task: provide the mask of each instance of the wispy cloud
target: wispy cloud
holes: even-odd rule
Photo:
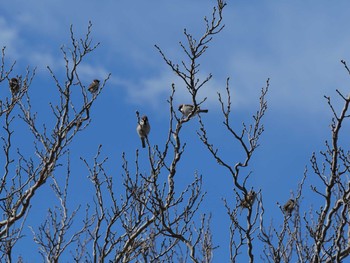
[[[69,42],[69,25],[73,24],[78,36],[84,36],[88,19],[93,21],[93,38],[102,43],[103,52],[90,63],[82,65],[80,71],[88,78],[96,76],[103,78],[107,73],[112,72],[113,78],[110,83],[125,90],[126,100],[133,104],[147,104],[154,108],[159,100],[166,100],[171,90],[171,82],[177,86],[176,99],[180,101],[190,101],[189,95],[183,83],[168,69],[164,70],[164,64],[154,48],[153,44],[159,44],[175,60],[181,60],[182,54],[177,42],[184,40],[182,31],[185,26],[197,38],[204,29],[202,17],[211,15],[211,4],[208,0],[203,7],[198,5],[199,1],[187,2],[181,0],[179,4],[165,3],[145,3],[141,1],[126,4],[109,1],[100,4],[77,1],[71,2],[72,8],[60,8],[61,3],[54,1],[36,1],[44,4],[35,6],[31,3],[21,4],[21,9],[16,11],[16,16],[0,19],[0,34],[2,43],[8,45],[8,52],[26,60],[31,64],[46,66],[62,66],[57,50],[61,44]],[[346,33],[345,15],[339,11],[344,4],[333,7],[326,12],[320,7],[311,6],[302,2],[292,3],[259,3],[255,9],[248,3],[238,1],[228,5],[224,13],[224,22],[226,26],[222,33],[215,37],[206,56],[206,64],[200,77],[206,77],[205,72],[213,72],[214,78],[202,89],[201,98],[207,97],[207,104],[217,103],[217,91],[224,91],[226,77],[231,77],[230,85],[232,89],[234,107],[245,108],[255,105],[257,95],[268,77],[272,78],[270,97],[276,104],[293,106],[298,103],[298,108],[310,111],[319,111],[319,100],[324,93],[342,84],[341,70],[338,64],[340,59],[345,58],[350,44],[350,38]],[[119,61],[119,65],[135,72],[126,76],[117,71],[114,60]],[[19,1],[10,2],[3,7],[9,15]],[[116,15],[117,8],[123,8],[124,12]],[[85,7],[78,8],[83,2]]]
[[[102,80],[103,79],[107,77],[110,72],[105,68],[102,66],[101,66],[94,64],[88,64],[84,63],[79,66],[78,72],[81,78],[90,79],[92,80],[93,79],[97,78]]]
[[[16,28],[9,25],[7,21],[6,21],[4,17],[0,17],[0,35],[1,43],[0,41],[1,48],[5,46],[6,48],[6,54],[11,57],[14,57],[17,52],[17,41],[19,41],[18,32]]]
[[[172,84],[175,84],[175,91],[174,102],[175,106],[182,103],[191,103],[192,99],[191,95],[182,80],[169,70],[161,72],[159,75],[148,78],[140,79],[136,81],[132,81],[120,78],[112,77],[111,84],[115,86],[123,89],[126,95],[126,99],[130,104],[137,105],[149,105],[155,110],[162,108],[171,94],[172,90]],[[201,88],[198,94],[198,102],[199,102],[206,98],[205,105],[214,107],[212,106],[218,105],[218,97],[217,92],[224,92],[225,88],[225,79],[221,82],[213,78]],[[203,79],[207,76],[204,74],[199,78]]]
[[[299,4],[283,2],[273,3],[260,3],[258,8],[252,8],[248,3],[236,5],[234,17],[229,18],[228,25],[225,30],[231,30],[232,34],[226,34],[222,49],[229,61],[228,67],[233,76],[232,83],[241,105],[249,105],[256,100],[256,95],[268,77],[271,77],[271,87],[269,97],[272,102],[281,109],[296,113],[305,112],[317,112],[326,110],[322,101],[323,95],[331,91],[343,82],[345,73],[341,68],[339,60],[349,53],[350,37],[346,32],[344,20],[345,14],[340,11],[341,7],[334,7],[325,12],[324,8],[312,6],[301,2]]]

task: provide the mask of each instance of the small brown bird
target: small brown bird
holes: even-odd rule
[[[150,131],[150,125],[147,116],[142,116],[139,123],[138,122],[137,128],[137,132],[140,138],[142,143],[142,147],[145,148],[146,146],[145,141],[145,137],[146,139]]]
[[[20,82],[18,78],[11,78],[9,81],[9,86],[11,91],[13,95],[17,94],[20,90]]]
[[[92,93],[93,93],[97,92],[100,84],[100,81],[98,79],[94,79],[92,83],[89,85],[88,90]]]
[[[188,117],[193,110],[194,106],[189,104],[181,104],[180,106],[179,104],[178,110],[186,117]],[[200,107],[198,106],[195,113],[193,114],[196,115],[198,113],[206,113],[209,111],[206,109],[200,109]]]
[[[295,207],[296,201],[293,199],[289,199],[285,204],[283,207],[283,210],[287,213],[289,214],[287,215],[291,215],[291,214]]]
[[[256,192],[253,190],[252,190],[246,194],[243,200],[241,200],[240,206],[243,208],[250,208],[253,204],[255,200],[256,196]]]

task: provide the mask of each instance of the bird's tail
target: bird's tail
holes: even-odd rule
[[[141,138],[142,146],[142,148],[145,148],[146,147],[145,142],[145,138]]]
[[[207,113],[208,111],[208,109],[201,109],[197,112],[203,113]]]

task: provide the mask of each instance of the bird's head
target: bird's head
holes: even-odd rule
[[[145,115],[141,117],[141,120],[143,123],[147,123],[148,121],[148,117]]]
[[[17,78],[11,78],[10,80],[10,84],[13,85],[17,85],[19,81],[18,80]]]

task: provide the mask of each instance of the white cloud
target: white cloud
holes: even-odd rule
[[[170,95],[171,89],[171,83],[176,81],[175,76],[169,73],[165,73],[160,76],[148,79],[138,80],[132,80],[114,79],[114,83],[121,86],[125,90],[127,97],[128,101],[133,104],[142,104],[142,105],[146,104],[156,108],[160,100],[164,100]]]
[[[313,6],[300,2],[294,3],[259,3],[257,7],[252,8],[251,4],[240,2],[229,4],[224,12],[224,22],[226,26],[222,33],[215,36],[205,57],[207,64],[201,72],[213,72],[214,78],[207,83],[200,94],[201,98],[207,97],[207,104],[217,105],[217,91],[224,91],[227,77],[231,77],[230,85],[232,92],[234,107],[245,108],[256,104],[257,98],[267,78],[271,76],[271,100],[281,105],[298,104],[298,108],[317,112],[323,94],[341,83],[338,76],[334,71],[338,62],[349,49],[350,40],[346,33],[345,12],[340,12],[343,7],[332,7],[325,12],[324,8]],[[79,71],[88,78],[102,78],[108,74],[107,67],[116,68],[114,60],[122,60],[126,68],[136,71],[132,74],[117,77],[118,70],[112,71],[113,77],[109,84],[123,87],[127,95],[127,100],[134,104],[148,104],[155,108],[159,100],[166,101],[171,91],[171,83],[176,83],[176,100],[190,102],[190,97],[186,89],[169,68],[164,70],[164,63],[153,47],[155,43],[164,47],[164,51],[176,61],[183,55],[177,41],[184,40],[182,30],[186,26],[197,38],[204,29],[202,17],[211,14],[211,4],[209,0],[199,6],[199,1],[190,2],[182,1],[178,4],[166,3],[145,3],[141,1],[126,4],[109,1],[102,3],[87,3],[79,9],[80,14],[75,10],[85,1],[78,1],[70,3],[71,8],[62,8],[65,1],[42,1],[36,0],[37,4],[29,3],[22,3],[17,15],[11,18],[11,27],[4,19],[0,19],[0,38],[8,43],[12,53],[20,54],[32,64],[37,65],[63,66],[62,58],[50,52],[59,48],[60,44],[69,42],[69,25],[73,23],[76,34],[83,37],[86,31],[87,21],[91,19],[94,25],[92,35],[95,41],[101,41],[104,52],[100,52],[96,59],[101,64],[108,60],[109,65],[82,64]],[[8,13],[18,4],[17,0],[3,6]],[[116,7],[123,8],[124,12],[116,15]],[[44,50],[40,49],[40,43],[48,49]],[[50,46],[56,40],[54,47]]]
[[[47,52],[39,52],[33,51],[32,53],[28,53],[26,57],[26,58],[30,63],[30,65],[35,66],[36,66],[39,73],[43,71],[47,73],[47,66],[49,66],[52,70],[56,70],[59,66],[63,66],[63,61],[62,63],[57,60],[58,59],[53,56],[54,55]]]
[[[225,40],[222,47],[222,52],[226,54],[225,58],[229,60],[228,66],[233,75],[232,80],[232,86],[237,92],[236,96],[239,104],[249,106],[252,102],[256,103],[256,98],[266,79],[271,77],[271,83],[269,99],[277,108],[298,114],[302,112],[317,113],[328,110],[323,101],[323,95],[331,93],[342,84],[346,84],[345,80],[346,74],[341,68],[339,61],[350,51],[350,37],[346,32],[346,24],[347,14],[341,10],[341,6],[326,9],[299,2],[295,3],[279,2],[266,4],[260,3],[261,7],[253,8],[248,4],[236,5],[235,16],[228,21],[226,30],[231,30],[231,35],[224,32]]]
[[[84,63],[79,65],[78,71],[80,78],[87,79],[95,79],[95,78],[99,79],[103,79],[107,77],[109,73],[108,70],[101,66],[93,64],[88,64]]]
[[[6,48],[5,52],[6,56],[12,57],[16,57],[15,56],[17,52],[17,41],[19,41],[18,32],[18,30],[14,27],[10,26],[8,22],[6,21],[4,17],[0,17],[0,42],[1,48],[5,46]]]
[[[159,110],[170,96],[172,91],[172,83],[175,83],[175,89],[174,104],[176,105],[182,103],[191,103],[192,99],[191,95],[185,86],[182,80],[173,73],[170,71],[163,71],[161,74],[154,77],[134,81],[123,80],[120,78],[112,78],[110,84],[121,87],[126,91],[127,101],[135,105],[149,105],[155,110]],[[226,80],[218,81],[214,78],[213,78],[201,88],[197,96],[198,102],[206,98],[205,106],[211,106],[218,105],[218,97],[217,92],[224,92],[226,85]],[[205,75],[199,77],[204,80]]]

